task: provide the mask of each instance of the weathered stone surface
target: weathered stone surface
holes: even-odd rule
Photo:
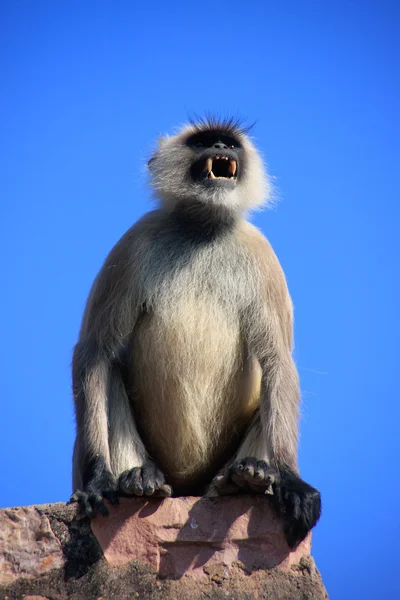
[[[2,582],[0,586],[0,600],[44,599],[59,600],[131,600],[137,598],[145,600],[325,600],[327,596],[313,560],[308,554],[309,541],[304,542],[294,553],[289,553],[281,534],[279,521],[258,503],[263,499],[237,497],[226,499],[209,500],[190,498],[169,499],[164,501],[126,500],[112,513],[108,525],[102,517],[91,522],[103,544],[106,560],[87,519],[78,519],[76,506],[59,504],[0,510],[0,541],[8,544],[1,546]],[[141,561],[126,562],[135,545],[126,539],[133,531],[140,548]],[[149,552],[146,560],[144,539],[156,544],[156,550]],[[44,561],[48,549],[51,562]],[[13,560],[14,554],[19,557],[19,563]],[[116,537],[109,534],[116,530]]]
[[[110,508],[110,516],[95,518],[90,525],[102,548],[107,561],[115,565],[122,565],[134,560],[148,565],[162,575],[176,578],[188,574],[195,578],[207,578],[207,570],[215,566],[222,566],[225,576],[229,574],[231,567],[239,562],[247,572],[275,567],[286,570],[310,554],[310,536],[292,553],[284,540],[281,522],[273,512],[266,497],[261,496],[243,496],[214,499],[187,497],[159,500],[142,498],[122,499],[119,506]]]
[[[22,576],[27,577],[34,577],[38,575],[63,566],[63,556],[60,544],[51,529],[49,521],[45,515],[41,515],[33,506],[7,509],[0,511],[0,584],[7,584]]]

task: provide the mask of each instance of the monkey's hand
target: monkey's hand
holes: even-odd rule
[[[106,499],[112,504],[118,504],[117,489],[117,482],[114,476],[109,471],[104,471],[95,475],[84,488],[84,490],[76,490],[70,499],[71,503],[77,502],[83,512],[87,517],[92,518],[100,514],[104,516],[109,516],[109,511],[104,501]]]
[[[273,486],[273,494],[271,501],[278,513],[282,516],[284,523],[284,534],[289,547],[294,548],[305,538],[308,533],[316,524],[321,514],[321,500],[320,493],[314,488],[301,479],[298,475],[290,471],[281,471],[278,478]]]
[[[214,478],[205,496],[212,497],[227,495],[234,495],[238,493],[246,493],[273,494],[273,484],[278,476],[278,472],[270,467],[266,461],[257,459],[252,457],[248,457],[234,462],[221,473]]]
[[[164,474],[158,469],[154,463],[150,462],[146,462],[142,467],[135,467],[122,473],[119,478],[118,483],[118,492],[120,496],[145,496],[168,497],[172,495],[172,490],[171,486],[167,485]]]

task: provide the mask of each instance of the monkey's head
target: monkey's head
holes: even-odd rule
[[[243,128],[235,120],[220,120],[210,118],[184,126],[177,135],[162,138],[155,153],[149,161],[149,168],[156,197],[170,210],[182,205],[189,206],[194,203],[218,207],[223,207],[233,214],[239,214],[249,209],[259,206],[269,199],[270,187],[260,156]]]

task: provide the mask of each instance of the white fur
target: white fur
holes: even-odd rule
[[[199,183],[194,184],[189,174],[190,168],[194,158],[192,151],[184,143],[190,135],[196,132],[196,128],[192,125],[185,125],[178,134],[170,137],[160,138],[157,150],[149,164],[149,168],[151,175],[151,182],[156,198],[171,211],[178,202],[187,202],[200,201],[206,203],[213,203],[231,208],[235,213],[240,214],[256,208],[267,203],[271,200],[271,183],[259,154],[250,139],[239,131],[236,134],[242,145],[246,158],[246,170],[244,176],[239,178],[234,189],[228,189],[221,186],[215,186],[215,190],[210,194],[210,188]]]

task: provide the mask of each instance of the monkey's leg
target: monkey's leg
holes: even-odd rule
[[[284,532],[288,545],[292,548],[298,545],[315,525],[320,517],[321,513],[321,497],[319,492],[303,480],[299,475],[297,462],[298,428],[298,420],[300,393],[298,374],[291,353],[283,353],[273,347],[268,358],[261,362],[262,369],[264,374],[262,387],[261,410],[261,422],[263,435],[267,438],[269,445],[269,462],[279,473],[273,484],[273,493],[270,498],[276,510],[284,520]]]
[[[225,466],[223,470],[214,478],[207,492],[207,496],[214,496],[234,494],[242,492],[248,493],[273,494],[272,485],[278,477],[278,471],[270,463],[270,453],[268,441],[262,434],[262,430],[260,414],[260,410],[257,410],[253,417],[247,432],[243,441],[237,452]]]
[[[137,430],[130,404],[122,378],[117,367],[112,377],[112,399],[118,399],[118,404],[109,411],[110,433],[109,432],[111,461],[114,472],[118,474],[118,494],[122,496],[156,496],[161,497],[172,496],[172,487],[166,484],[165,476],[149,457]]]
[[[165,495],[171,495],[171,488],[165,484],[159,471],[154,469],[138,434],[120,372],[118,367],[111,365],[107,359],[88,356],[88,345],[80,343],[75,350],[73,364],[74,393],[76,406],[77,434],[74,452],[74,493],[71,498],[71,502],[78,502],[87,516],[92,517],[99,513],[105,515],[109,512],[104,502],[105,499],[117,504],[119,493],[140,495],[140,488],[137,483],[135,487],[127,485],[120,489],[118,478],[125,468],[139,469],[144,493],[151,495],[156,492]]]
[[[73,360],[73,387],[75,403],[77,427],[77,434],[74,448],[73,469],[73,487],[74,493],[71,498],[71,502],[78,502],[87,516],[92,517],[99,513],[107,516],[108,510],[103,500],[108,499],[112,503],[117,503],[117,480],[112,471],[108,439],[108,421],[107,410],[110,370],[107,359],[98,358],[94,353],[90,353],[88,345],[80,343],[75,348]]]
[[[256,414],[246,436],[235,457],[213,481],[207,495],[213,496],[235,493],[235,486],[237,492],[257,493],[268,494],[276,510],[284,519],[284,533],[289,546],[294,547],[305,538],[308,532],[318,521],[321,511],[321,501],[319,492],[301,479],[298,474],[297,458],[298,382],[297,372],[291,357],[286,357],[279,360],[272,354],[263,366],[263,372],[267,374],[262,384],[261,403],[260,409]]]

